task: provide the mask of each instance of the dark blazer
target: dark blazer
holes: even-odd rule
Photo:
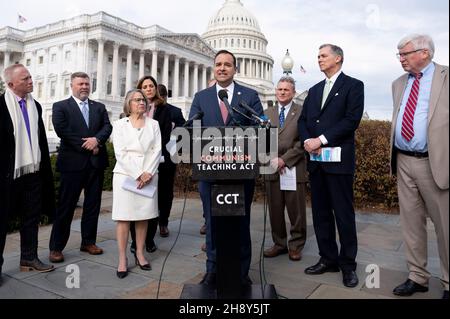
[[[341,73],[334,84],[322,109],[321,105],[325,80],[318,83],[310,89],[304,103],[302,113],[298,121],[298,130],[302,144],[306,139],[318,137],[323,134],[328,141],[327,147],[342,147],[341,162],[337,163],[321,163],[308,161],[307,167],[309,172],[314,172],[320,165],[326,173],[335,174],[354,174],[355,168],[355,131],[358,127],[364,110],[364,83],[358,80]]]
[[[170,159],[170,155],[166,148],[166,144],[169,142],[172,129],[172,123],[170,110],[166,103],[161,105],[157,106],[153,117],[159,124],[161,135],[161,139],[162,153],[167,163],[167,159]]]
[[[203,90],[195,94],[189,116],[191,118],[200,111],[204,111],[204,115],[201,121],[202,126],[208,127],[209,126],[220,126],[233,125],[231,116],[229,115],[225,124],[222,118],[217,95],[216,85],[211,87]],[[235,84],[231,106],[238,108],[245,113],[249,113],[239,107],[239,102],[244,101],[260,115],[263,115],[263,108],[256,91],[252,89],[242,86],[235,82]],[[234,120],[243,126],[249,126],[254,125],[254,123],[234,111]]]
[[[58,151],[57,168],[60,172],[78,171],[83,170],[89,161],[94,168],[103,169],[108,166],[108,158],[105,143],[108,139],[112,131],[112,127],[104,104],[89,100],[89,127],[87,127],[80,109],[75,100],[71,98],[54,103],[52,118],[54,128],[61,141],[60,147]],[[94,156],[92,152],[82,148],[83,141],[82,138],[95,137],[100,141],[99,153]]]
[[[0,143],[2,147],[0,154],[0,215],[5,217],[12,216],[14,212],[10,212],[11,206],[11,186],[13,181],[15,157],[15,143],[13,129],[13,124],[6,105],[4,94],[0,96]],[[55,197],[53,179],[53,175],[50,160],[48,145],[44,125],[42,119],[42,107],[36,100],[35,102],[38,112],[39,145],[41,153],[40,175],[43,185],[42,189],[43,203],[42,213],[46,215],[51,219],[54,217],[55,209]]]
[[[183,116],[181,109],[175,106],[170,104],[166,104],[167,108],[169,109],[171,120],[174,124],[175,122],[175,127],[180,127],[184,125],[186,121]]]

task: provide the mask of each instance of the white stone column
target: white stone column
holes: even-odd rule
[[[269,65],[269,81],[273,81],[273,69],[271,65]]]
[[[35,51],[32,51],[31,66],[31,68],[32,76],[36,76],[37,60],[37,50],[33,50]]]
[[[112,82],[111,95],[114,97],[118,96],[119,76],[118,72],[119,68],[119,49],[121,44],[116,42],[113,45],[113,51],[112,72]]]
[[[55,98],[59,100],[63,95],[62,89],[63,87],[62,70],[64,57],[63,56],[63,50],[64,46],[62,44],[58,45],[58,59],[59,63],[57,68],[58,68],[56,80],[55,97]]]
[[[260,61],[258,60],[256,60],[256,66],[255,64],[256,70],[256,78],[258,78],[259,80],[260,76],[260,64],[259,66]]]
[[[139,69],[139,79],[143,77],[144,75],[145,59],[145,51],[140,51]]]
[[[4,52],[4,68],[8,67],[10,64],[10,58],[11,52],[8,50]]]
[[[168,53],[164,53],[164,60],[162,76],[162,84],[166,86],[167,90],[169,88],[168,84],[169,80],[169,55]]]
[[[104,53],[104,46],[105,40],[103,39],[97,39],[98,45],[98,49],[97,70],[97,88],[96,86],[97,97],[101,97],[99,95],[104,93],[103,86],[104,83],[103,76]]]
[[[189,97],[190,96],[189,91],[189,82],[190,78],[189,69],[189,61],[185,60],[184,73],[184,95],[185,97]]]
[[[152,59],[151,76],[157,81],[158,81],[157,77],[157,73],[158,57],[158,50],[157,52],[156,50],[152,52]]]
[[[203,89],[207,88],[207,69],[206,65],[203,65],[202,68],[202,76],[201,89]]]
[[[180,58],[177,56],[175,56],[174,67],[174,76],[173,80],[172,97],[175,98],[179,97],[179,78],[180,74],[179,70]]]
[[[43,96],[44,100],[49,100],[50,95],[48,90],[49,86],[48,79],[48,69],[50,64],[49,53],[49,48],[45,48],[44,51],[45,53],[43,57],[44,70],[43,79]]]
[[[263,62],[261,59],[260,64],[260,68],[259,68],[260,70],[259,73],[260,71],[259,78],[263,79]]]
[[[194,65],[193,82],[193,93],[196,94],[194,93],[198,92],[198,68],[199,66],[196,62]]]
[[[211,80],[215,78],[214,73],[214,68],[209,68],[210,74],[209,80]]]
[[[126,86],[125,84],[126,91],[127,93],[130,89],[131,90],[132,83],[131,79],[132,75],[132,55],[133,49],[130,47],[128,47],[127,54],[126,74]]]

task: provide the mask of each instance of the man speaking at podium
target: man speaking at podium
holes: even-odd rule
[[[254,124],[250,119],[232,111],[232,108],[237,108],[240,102],[244,102],[254,110],[258,115],[263,115],[263,110],[261,102],[256,91],[240,85],[233,80],[237,70],[236,62],[236,58],[230,51],[222,50],[216,53],[214,61],[214,75],[217,82],[215,85],[196,93],[190,111],[189,118],[191,118],[200,112],[204,113],[201,123],[202,127],[213,127],[234,126],[238,125],[245,126],[250,126]],[[216,287],[216,245],[214,232],[216,225],[216,218],[211,216],[211,192],[212,182],[199,180],[199,190],[203,206],[203,209],[207,227],[206,240],[207,251],[206,274],[200,284]],[[253,284],[248,276],[251,259],[250,216],[251,205],[254,192],[255,180],[235,181],[244,184],[245,204],[245,216],[240,217],[240,244],[241,282],[244,286]],[[226,101],[223,97],[223,91],[221,94],[223,100],[219,99],[219,91],[226,90],[228,97]]]

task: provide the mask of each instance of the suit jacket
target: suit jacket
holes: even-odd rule
[[[57,168],[60,172],[80,171],[84,169],[89,161],[94,168],[101,169],[105,169],[108,165],[108,158],[105,143],[108,139],[112,131],[112,127],[109,120],[108,114],[104,105],[95,101],[89,100],[89,127],[87,127],[80,109],[75,100],[71,98],[54,103],[52,118],[54,128],[58,136],[61,140],[60,147],[58,151]],[[81,139],[88,137],[95,137],[100,141],[99,148],[99,152],[96,156],[90,151],[83,149],[81,145],[85,142]]]
[[[203,110],[204,114],[200,124],[205,127],[218,126],[230,126],[234,124],[231,115],[229,114],[227,119],[224,124],[220,110],[217,93],[216,86],[211,87],[203,90],[195,94],[189,116],[190,119],[199,112]],[[239,106],[239,101],[244,101],[260,115],[263,115],[263,108],[257,93],[255,90],[242,86],[235,82],[235,84],[231,106],[241,109]],[[254,123],[238,113],[234,112],[234,120],[243,126],[252,126]],[[248,113],[245,110],[244,113]]]
[[[283,128],[279,129],[278,138],[278,156],[283,159],[288,168],[296,167],[296,177],[298,183],[307,182],[306,173],[306,162],[305,153],[299,138],[297,127],[297,123],[302,110],[302,106],[297,104],[293,103],[286,118]],[[279,127],[279,107],[270,107],[265,110],[265,114],[269,118],[271,123],[277,127]],[[267,175],[266,176],[268,180],[275,180],[279,179],[279,173]]]
[[[323,134],[329,143],[325,147],[341,147],[341,162],[325,163],[308,161],[307,167],[309,172],[313,172],[320,166],[326,173],[333,174],[354,174],[355,168],[355,131],[358,127],[364,110],[364,85],[362,81],[353,78],[341,73],[334,84],[323,107],[321,105],[325,80],[321,81],[310,89],[303,105],[303,110],[298,122],[298,129],[302,144],[307,139],[318,137]]]
[[[174,124],[175,122],[175,127],[180,127],[184,125],[186,121],[185,120],[182,113],[181,109],[175,106],[170,104],[166,104],[167,108],[169,109],[171,120]]]
[[[11,195],[14,172],[15,156],[15,143],[13,129],[13,124],[7,108],[4,94],[0,96],[0,139],[2,147],[0,154],[0,215],[7,217],[16,213],[11,211]],[[55,198],[53,176],[50,160],[48,145],[42,118],[42,106],[35,100],[38,113],[38,123],[39,145],[41,153],[40,176],[43,185],[42,202],[43,203],[42,212],[50,218],[50,220],[54,217],[55,209]]]
[[[155,120],[158,122],[161,134],[162,156],[163,154],[166,163],[170,162],[170,155],[166,148],[166,144],[170,141],[170,137],[172,129],[172,123],[170,110],[167,104],[163,103],[165,104],[157,105],[153,118]]]
[[[435,63],[435,71],[433,76],[428,116],[427,139],[429,158],[433,178],[438,187],[444,190],[449,188],[449,92],[449,85],[448,78],[449,68]],[[407,84],[408,78],[408,74],[404,74],[393,82],[392,87],[393,100],[394,106],[391,133],[391,173],[396,174],[397,165],[396,160],[396,151],[393,146],[395,141],[394,136],[401,103]]]

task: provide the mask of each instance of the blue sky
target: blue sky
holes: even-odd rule
[[[352,76],[360,79],[365,82],[366,110],[373,119],[390,119],[392,114],[391,89],[391,82],[404,72],[395,56],[398,41],[404,36],[410,33],[426,33],[432,36],[436,45],[435,62],[449,65],[449,4],[447,0],[431,0],[427,1],[415,0],[289,0],[241,0],[245,7],[252,12],[269,42],[268,53],[275,59],[274,72],[274,81],[282,75],[281,61],[288,48],[295,63],[293,75],[297,82],[297,91],[304,91],[324,78],[317,67],[317,57],[318,47],[324,43],[335,43],[344,49],[345,59],[343,71]],[[20,29],[28,29],[84,13],[91,14],[102,10],[143,27],[158,24],[174,32],[196,33],[201,34],[205,32],[209,19],[223,4],[225,0],[193,0],[189,1],[171,0],[160,1],[152,0],[79,0],[75,2],[63,2],[59,0],[42,0],[38,1],[25,0],[10,2],[0,10],[0,27],[17,25],[17,14],[24,16],[28,21],[18,25]],[[299,72],[301,64],[308,71],[304,74]]]

